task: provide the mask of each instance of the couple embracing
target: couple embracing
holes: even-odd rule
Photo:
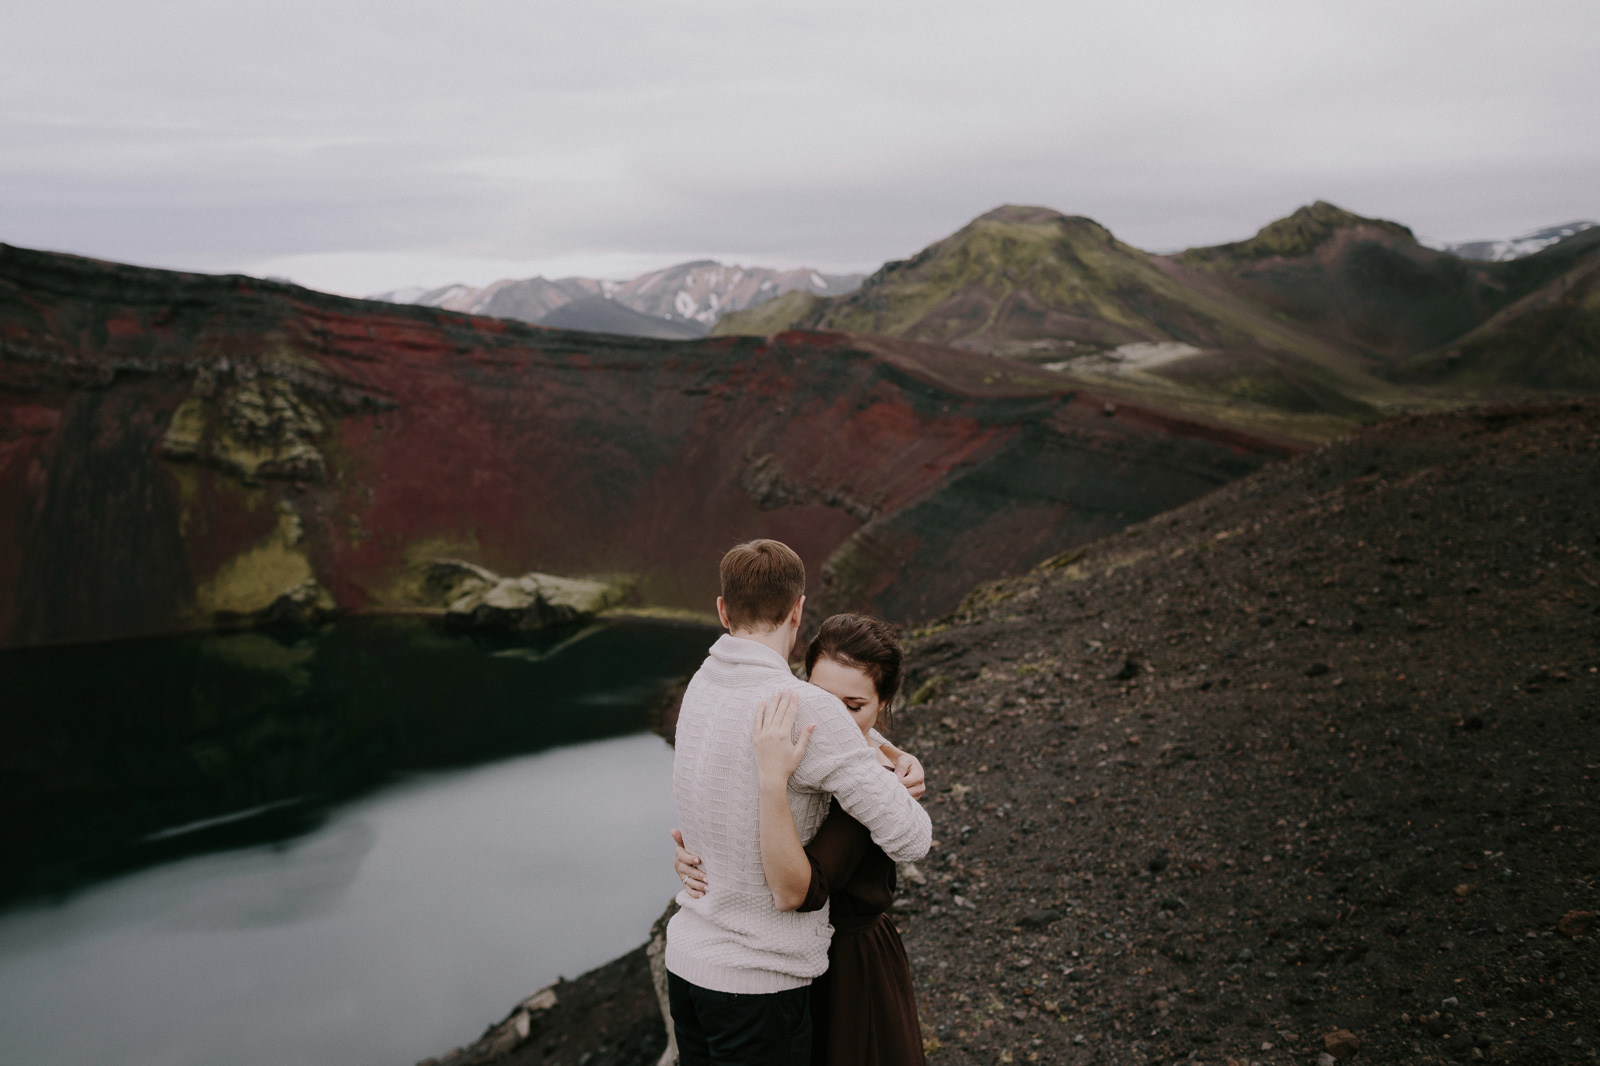
[[[921,764],[885,741],[875,728],[899,690],[903,653],[894,627],[856,614],[826,619],[805,655],[809,683],[796,680],[788,664],[801,624],[805,570],[799,556],[778,541],[758,540],[733,548],[722,560],[719,614],[726,629],[685,691],[676,730],[674,789],[680,825],[676,866],[685,887],[667,931],[665,955],[670,1008],[682,1066],[920,1066],[924,1060],[907,956],[888,914],[895,887],[895,863],[922,859],[931,845],[931,821],[917,801],[924,788]]]

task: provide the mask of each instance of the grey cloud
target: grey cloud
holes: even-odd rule
[[[353,290],[456,280],[448,273],[390,278],[381,269],[456,271],[465,263],[520,264],[715,253],[844,269],[905,255],[1000,202],[1037,202],[1098,218],[1129,242],[1156,249],[1234,238],[1318,196],[1402,221],[1443,240],[1498,235],[1599,212],[1592,177],[1600,163],[1600,77],[1586,50],[1600,32],[1600,10],[1587,3],[1211,3],[815,3],[796,8],[718,2],[574,4],[495,0],[449,6],[326,0],[263,6],[69,1],[6,14],[0,67],[0,240],[173,266],[233,270],[292,260],[311,282]]]

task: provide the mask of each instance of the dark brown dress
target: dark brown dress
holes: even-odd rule
[[[925,1061],[909,964],[901,938],[888,914],[896,887],[896,866],[871,839],[869,831],[833,801],[828,817],[806,849],[811,866],[811,883],[801,911],[815,911],[831,899],[830,920],[834,928],[827,972],[812,984],[813,1041],[812,1066],[923,1066]]]

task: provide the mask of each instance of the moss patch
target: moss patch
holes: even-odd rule
[[[298,514],[285,505],[280,510],[278,526],[265,540],[223,564],[211,578],[201,584],[197,592],[197,606],[207,614],[251,615],[269,607],[287,591],[315,579],[314,571],[302,548],[303,532]]]
[[[725,315],[712,327],[709,335],[713,337],[743,335],[766,336],[792,328],[816,312],[827,303],[826,299],[808,291],[796,290],[750,308]]]
[[[914,706],[924,704],[939,697],[946,689],[952,680],[948,675],[940,674],[931,678],[918,687],[909,698],[909,703]]]
[[[1248,240],[1206,249],[1198,249],[1188,254],[1209,257],[1225,257],[1239,259],[1255,259],[1275,256],[1289,258],[1308,255],[1340,230],[1364,226],[1377,228],[1412,241],[1416,239],[1409,228],[1394,222],[1365,218],[1324,201],[1317,201],[1310,205],[1301,207],[1290,215],[1266,225]]]

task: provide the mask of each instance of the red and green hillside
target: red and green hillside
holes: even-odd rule
[[[425,308],[344,299],[272,282],[158,271],[0,246],[0,646],[112,638],[198,627],[263,611],[292,588],[312,588],[349,612],[428,607],[419,571],[431,558],[458,558],[503,573],[635,573],[642,604],[705,610],[715,593],[715,559],[730,542],[760,534],[788,539],[807,559],[819,608],[872,607],[905,620],[949,609],[971,586],[1190,499],[1296,448],[1294,444],[1152,407],[1108,402],[1060,375],[974,352],[831,332],[674,343],[561,331]]]

